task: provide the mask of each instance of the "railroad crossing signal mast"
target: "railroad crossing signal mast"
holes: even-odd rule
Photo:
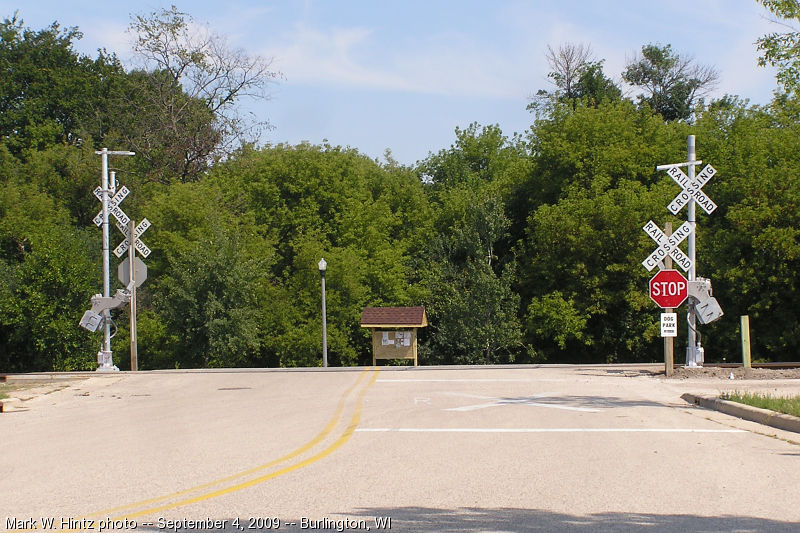
[[[689,329],[686,362],[687,366],[702,366],[704,354],[696,327],[698,320],[704,325],[721,317],[723,313],[715,298],[711,294],[711,281],[704,278],[698,279],[696,275],[696,205],[700,205],[709,215],[718,207],[701,189],[717,172],[709,163],[699,174],[695,176],[695,166],[703,162],[696,160],[695,136],[689,134],[687,144],[687,161],[682,163],[659,165],[655,169],[667,171],[668,175],[683,189],[666,208],[675,216],[686,205],[688,210],[687,221],[672,236],[666,237],[651,220],[643,229],[659,244],[659,248],[644,261],[643,265],[650,270],[656,265],[663,268],[658,255],[673,257],[687,271],[689,283],[688,290],[689,301],[687,319]],[[682,254],[676,245],[684,238],[688,241],[687,257],[681,262]],[[681,170],[682,166],[687,168],[688,175]]]
[[[97,371],[118,371],[117,367],[113,365],[111,346],[111,318],[110,309],[122,306],[130,301],[127,291],[118,291],[113,298],[110,296],[109,217],[111,213],[120,223],[127,223],[128,218],[119,207],[119,203],[128,195],[129,191],[125,186],[116,192],[116,183],[109,184],[108,155],[134,156],[135,152],[125,151],[111,151],[104,148],[94,153],[101,156],[102,163],[101,180],[101,185],[94,193],[102,203],[102,209],[94,219],[95,225],[102,226],[103,238],[102,246],[103,268],[103,294],[92,297],[92,309],[86,312],[81,321],[81,326],[91,331],[95,331],[102,323],[104,327],[104,340],[97,357],[98,363]]]

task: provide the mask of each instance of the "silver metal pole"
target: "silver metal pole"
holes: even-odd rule
[[[699,358],[698,348],[696,336],[696,319],[694,305],[687,305],[688,341],[686,362],[687,366],[702,366],[702,362]],[[691,198],[687,206],[688,212],[687,220],[690,225],[691,231],[688,237],[688,256],[692,263],[688,273],[689,280],[692,281],[696,279],[696,206],[694,198]],[[695,177],[695,168],[696,150],[695,135],[689,135],[687,142],[687,162],[690,163],[687,168],[689,180],[693,181]]]
[[[102,256],[103,264],[103,297],[110,297],[110,259],[109,210],[108,211],[109,190],[108,151],[106,147],[101,150],[102,166],[101,186],[102,190],[102,246],[103,252]],[[104,323],[104,340],[101,353],[98,358],[99,368],[110,369],[113,365],[111,351],[111,317],[109,308],[103,311]]]
[[[110,297],[110,259],[109,254],[110,250],[109,241],[109,197],[110,189],[109,184],[108,155],[135,155],[135,152],[123,151],[109,151],[106,147],[94,153],[101,156],[102,222],[103,241],[102,245],[103,251],[103,297]],[[103,313],[104,323],[104,341],[98,356],[98,371],[118,371],[117,367],[113,365],[113,357],[111,349],[111,314],[109,309],[105,309]]]
[[[328,367],[327,352],[327,335],[326,302],[325,279],[325,272],[323,269],[321,272],[321,283],[322,305],[322,330],[323,352],[323,367]]]
[[[131,295],[130,306],[130,349],[131,371],[138,371],[138,358],[137,321],[135,273],[136,250],[135,241],[135,223],[132,217],[129,221],[129,240],[130,244],[129,249],[129,282]]]

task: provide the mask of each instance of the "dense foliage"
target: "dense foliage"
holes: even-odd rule
[[[628,100],[602,70],[603,63],[584,54],[552,76],[558,89],[541,93],[529,132],[508,136],[495,126],[474,125],[456,131],[453,144],[410,167],[373,160],[353,150],[328,145],[256,146],[245,144],[220,156],[235,124],[185,81],[158,67],[126,71],[113,55],[103,52],[94,60],[72,50],[78,29],[29,30],[13,17],[0,23],[0,325],[0,371],[93,369],[101,334],[84,332],[77,324],[93,293],[101,292],[100,231],[90,222],[100,207],[92,192],[99,182],[98,148],[145,147],[141,156],[112,160],[119,181],[133,190],[123,206],[135,220],[146,216],[153,225],[144,238],[151,249],[148,279],[139,292],[139,364],[142,369],[179,367],[314,366],[321,364],[320,257],[326,258],[329,360],[332,365],[364,365],[371,361],[369,332],[358,326],[364,306],[425,305],[431,326],[421,331],[421,364],[487,364],[513,362],[644,362],[660,360],[659,311],[646,294],[649,274],[640,263],[656,245],[641,228],[649,220],[678,227],[685,212],[673,217],[665,207],[680,189],[655,165],[683,161],[688,134],[696,134],[698,156],[719,171],[704,189],[720,206],[712,216],[698,216],[698,275],[711,278],[725,317],[701,329],[708,360],[738,360],[738,315],[750,314],[754,357],[766,360],[797,360],[800,335],[797,273],[800,267],[800,101],[793,91],[777,93],[772,105],[758,108],[731,96],[708,104],[698,100],[691,80]],[[162,30],[182,32],[180,13],[163,12],[153,19],[135,18],[144,37],[138,45],[156,55],[171,53],[157,46]],[[127,311],[116,311],[115,363],[126,368]],[[669,47],[643,47],[650,68],[678,59]],[[152,97],[156,87],[184,112],[167,118]],[[779,83],[789,88],[797,72],[787,65]],[[644,60],[628,74],[647,73]],[[772,39],[761,47],[781,45]]]

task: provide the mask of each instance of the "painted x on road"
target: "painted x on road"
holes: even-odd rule
[[[585,412],[599,412],[599,410],[595,409],[565,405],[554,403],[541,402],[536,400],[547,397],[549,393],[539,394],[527,397],[493,397],[470,395],[454,393],[453,395],[488,400],[486,402],[458,407],[445,409],[447,411],[458,411],[462,412],[473,411],[487,408],[514,405],[523,405],[546,408]]]

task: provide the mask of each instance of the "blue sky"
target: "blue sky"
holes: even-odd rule
[[[589,0],[534,1],[496,0],[313,1],[193,0],[127,2],[88,0],[29,0],[25,3],[0,0],[0,16],[10,17],[16,9],[28,28],[41,29],[56,19],[62,26],[78,26],[85,35],[75,49],[92,56],[103,46],[128,62],[131,37],[125,32],[132,13],[143,14],[174,5],[248,53],[272,58],[274,69],[283,73],[283,79],[271,87],[271,99],[251,108],[274,126],[262,142],[295,144],[304,141],[349,146],[381,161],[387,147],[400,163],[411,164],[453,144],[455,128],[472,124],[498,124],[507,135],[528,130],[533,118],[525,109],[529,96],[541,88],[552,88],[547,78],[546,47],[570,42],[590,44],[596,59],[605,59],[605,74],[619,82],[625,63],[647,43],[671,44],[674,50],[719,69],[722,78],[714,95],[736,94],[755,104],[767,103],[776,87],[773,70],[757,67],[756,39],[771,31],[779,31],[756,0],[671,0],[667,1]]]

